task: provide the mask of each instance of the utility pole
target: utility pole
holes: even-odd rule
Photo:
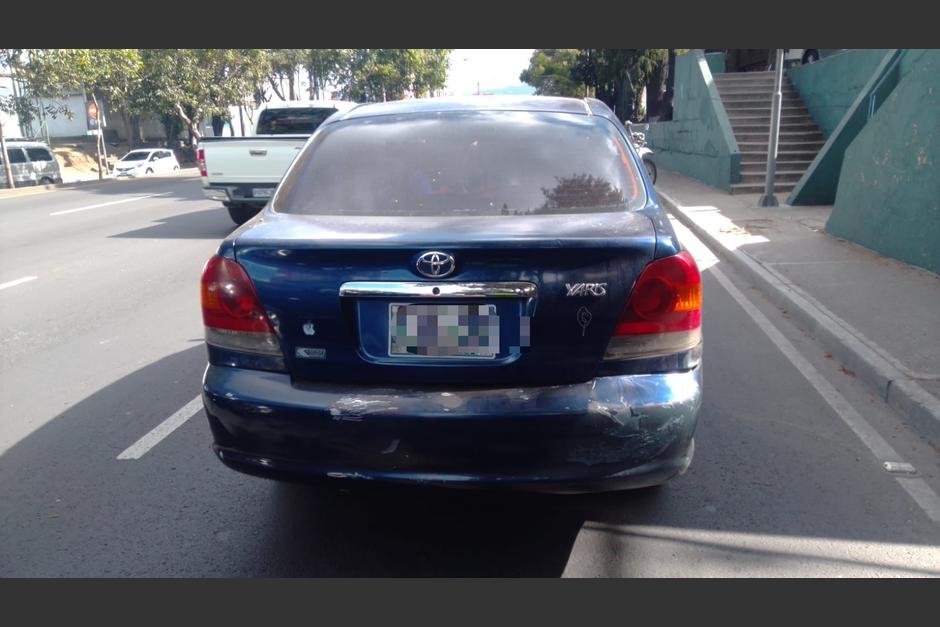
[[[0,166],[3,167],[5,175],[7,187],[11,189],[15,188],[12,173],[12,169],[9,164],[9,157],[7,149],[3,127],[3,121],[1,116],[0,119]],[[11,82],[14,87],[14,98],[11,103],[15,101],[15,82],[11,74]]]
[[[12,172],[12,168],[9,161],[9,157],[5,138],[3,130],[2,120],[0,120],[0,154],[2,154],[2,163],[5,173],[7,187],[11,190],[15,188]]]
[[[775,189],[775,174],[782,100],[782,82],[784,49],[776,49],[775,74],[774,78],[775,90],[773,95],[767,159],[767,170],[764,195],[760,198],[759,207],[773,207],[780,206],[774,193]]]

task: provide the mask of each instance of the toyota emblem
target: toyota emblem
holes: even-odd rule
[[[443,278],[448,276],[454,272],[456,266],[454,258],[449,254],[437,251],[430,251],[419,255],[416,265],[417,272],[425,277],[434,278]]]

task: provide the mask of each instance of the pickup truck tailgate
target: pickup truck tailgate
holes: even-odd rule
[[[203,138],[202,144],[209,184],[278,183],[295,157],[308,139],[308,135],[278,135],[237,138],[231,137],[217,137]]]

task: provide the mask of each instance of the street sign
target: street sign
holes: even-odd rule
[[[98,131],[100,127],[103,127],[103,121],[101,118],[99,109],[97,105],[93,100],[86,101],[86,109],[87,129],[90,131]]]
[[[93,101],[87,101],[86,106],[86,113],[88,130],[98,130],[98,109],[96,103]]]

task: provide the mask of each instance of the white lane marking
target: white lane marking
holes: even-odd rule
[[[190,418],[203,408],[201,395],[196,397],[141,438],[117,456],[117,460],[128,459],[138,459],[181,426]]]
[[[0,284],[0,290],[12,287],[34,280],[38,278],[37,276],[28,276],[24,277],[4,283]]]
[[[747,299],[717,267],[712,267],[711,272],[723,287],[737,302],[784,355],[818,392],[827,403],[874,455],[881,462],[902,460],[901,456],[868,423],[830,383],[797,350],[757,307]],[[940,498],[923,479],[895,477],[898,482],[930,519],[940,524]]]
[[[56,216],[69,214],[113,205],[125,203],[157,196],[162,196],[168,193],[156,193],[151,194],[102,203],[76,208],[49,213],[50,216]]]

